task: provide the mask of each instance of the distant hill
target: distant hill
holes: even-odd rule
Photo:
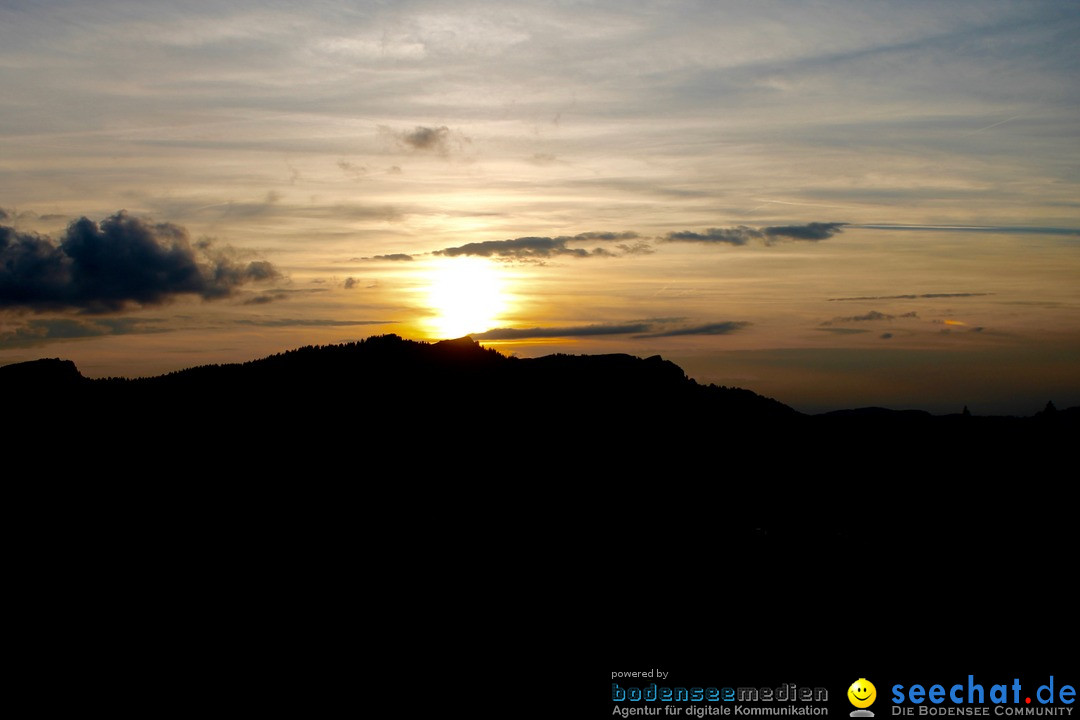
[[[466,337],[429,344],[385,334],[354,343],[319,347],[309,346],[241,364],[200,366],[152,378],[132,379],[114,378],[93,380],[82,377],[71,361],[43,360],[0,367],[0,391],[29,400],[44,395],[72,410],[81,401],[92,402],[97,417],[140,411],[156,412],[158,422],[168,423],[199,405],[222,406],[237,411],[256,409],[279,412],[286,408],[307,414],[322,411],[408,417],[420,423],[425,415],[449,413],[488,425],[504,425],[484,418],[509,417],[522,424],[537,425],[537,421],[586,424],[589,418],[628,412],[642,415],[638,421],[653,422],[656,413],[679,410],[745,420],[790,419],[800,415],[789,407],[746,390],[697,385],[676,365],[657,356],[643,359],[623,354],[574,356],[561,354],[532,359],[509,358]],[[220,416],[201,418],[216,423]]]
[[[812,528],[817,537],[909,537],[917,521],[924,539],[1022,519],[1023,532],[1057,532],[1055,522],[1033,525],[1025,518],[1063,511],[1051,497],[1072,466],[1078,410],[1048,410],[1030,418],[988,418],[866,408],[810,417],[748,390],[697,384],[669,360],[622,355],[553,355],[532,359],[508,358],[467,338],[428,344],[385,334],[350,344],[305,347],[245,363],[202,366],[147,379],[86,379],[69,360],[43,360],[0,367],[0,393],[5,398],[7,446],[33,469],[124,503],[149,491],[154,504],[174,495],[181,506],[195,496],[244,513],[260,507],[329,514],[333,528],[352,512],[373,522],[386,502],[403,518],[431,524],[442,508],[461,506],[498,508],[488,521],[503,526],[538,505],[560,509],[556,526],[575,518],[587,526],[603,516],[660,530],[696,544],[738,527],[751,538],[774,538],[778,528]]]

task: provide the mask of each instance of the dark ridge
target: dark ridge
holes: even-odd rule
[[[304,347],[244,363],[201,366],[146,379],[84,379],[70,361],[42,360],[0,368],[0,389],[6,408],[5,446],[23,457],[39,476],[64,478],[66,497],[97,508],[112,502],[150,523],[183,510],[212,525],[229,526],[227,518],[318,538],[394,521],[403,548],[436,530],[472,538],[485,549],[495,533],[513,532],[541,512],[549,514],[545,533],[657,533],[665,547],[709,547],[724,538],[740,537],[744,548],[781,548],[794,537],[834,547],[951,546],[976,540],[988,549],[1025,546],[1032,537],[1059,540],[1075,524],[1060,517],[1067,504],[1052,501],[1072,457],[1080,409],[1047,409],[1030,418],[998,418],[865,408],[810,417],[748,390],[697,384],[676,365],[657,356],[559,354],[533,359],[508,358],[466,337],[430,344],[384,335],[342,345]]]
[[[88,381],[82,376],[73,361],[54,358],[18,363],[0,367],[0,390],[8,393],[22,389],[31,388],[38,390],[47,390],[70,389]]]

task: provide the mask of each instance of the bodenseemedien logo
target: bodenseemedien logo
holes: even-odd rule
[[[876,688],[871,682],[864,678],[858,678],[848,689],[847,696],[852,705],[857,709],[850,713],[850,717],[874,717],[874,713],[866,709],[873,704],[876,698]]]
[[[828,715],[828,690],[823,687],[801,687],[793,683],[783,683],[777,687],[662,686],[652,683],[644,687],[624,687],[612,682],[612,714],[626,718],[639,715],[679,718],[689,716],[700,718],[708,716],[823,716]]]

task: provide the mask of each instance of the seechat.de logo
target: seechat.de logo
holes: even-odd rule
[[[1075,687],[1056,680],[1051,674],[1047,683],[1038,686],[1032,693],[1030,684],[1026,689],[1016,677],[1009,683],[987,685],[977,682],[974,675],[967,675],[967,682],[904,685],[898,684],[892,686],[892,715],[1003,716],[1034,715],[1071,716],[1075,697]]]

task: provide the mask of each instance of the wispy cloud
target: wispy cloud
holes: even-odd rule
[[[392,320],[342,320],[311,318],[246,318],[234,320],[235,324],[265,327],[344,327],[374,325],[387,325],[396,324],[400,321]]]
[[[288,295],[282,292],[277,292],[275,293],[263,293],[244,300],[242,304],[247,305],[261,305],[268,304],[275,301],[286,299]]]
[[[814,328],[819,331],[828,332],[839,335],[843,335],[867,333],[869,331],[865,329],[845,328],[822,327]]]
[[[828,301],[856,301],[879,300],[906,299],[958,298],[967,297],[977,297],[991,295],[994,293],[926,293],[922,294],[909,294],[877,296],[868,296],[829,298]]]
[[[734,333],[752,324],[744,321],[726,321],[694,326],[669,329],[657,332],[635,336],[639,338],[654,338],[696,335],[725,335]]]
[[[620,324],[597,324],[576,326],[519,328],[497,328],[481,333],[472,334],[473,338],[479,340],[509,340],[605,336],[612,335],[631,335],[635,339],[658,338],[697,335],[724,335],[732,333],[750,325],[747,321],[728,321],[689,326],[673,326],[679,319],[671,318]]]
[[[745,245],[752,240],[759,240],[771,245],[778,240],[819,241],[827,239],[842,231],[848,223],[836,222],[813,222],[804,225],[772,226],[757,228],[743,225],[725,228],[710,228],[702,233],[688,231],[668,233],[664,238],[667,242],[689,242],[711,244]]]
[[[411,261],[414,259],[412,255],[404,253],[393,253],[391,254],[377,255],[370,258],[365,258],[363,259],[391,261]]]
[[[647,331],[651,326],[646,323],[633,323],[635,324],[550,327],[516,328],[498,328],[479,333],[472,333],[472,338],[479,340],[507,340],[597,336],[629,334]]]
[[[571,236],[545,237],[523,237],[505,240],[475,242],[436,251],[432,254],[451,257],[464,256],[496,257],[520,260],[543,259],[559,256],[582,257],[610,257],[616,254],[599,246],[590,250],[579,247],[570,247],[571,243],[586,242],[607,242],[635,240],[639,237],[635,232],[586,232]],[[647,243],[643,246],[635,245],[627,245],[627,253],[640,253],[647,250]],[[621,249],[626,243],[616,246]]]
[[[828,325],[838,322],[848,322],[891,321],[900,318],[918,318],[917,312],[913,311],[898,315],[888,314],[872,310],[862,315],[842,317],[836,317],[829,321],[823,322],[822,325]]]
[[[463,256],[498,257],[519,259],[538,258],[547,258],[558,256],[588,257],[591,253],[581,248],[568,248],[565,241],[549,237],[523,237],[509,240],[475,242],[456,247],[435,251],[434,254],[452,257]]]
[[[0,332],[0,347],[7,348],[32,346],[51,341],[77,339],[107,336],[166,332],[168,329],[158,324],[156,320],[136,318],[97,318],[93,319],[73,318],[32,318],[10,330]]]
[[[859,229],[917,231],[952,232],[994,234],[1034,234],[1080,236],[1080,228],[1025,226],[1014,226],[934,225],[891,224],[859,224],[850,226]]]

